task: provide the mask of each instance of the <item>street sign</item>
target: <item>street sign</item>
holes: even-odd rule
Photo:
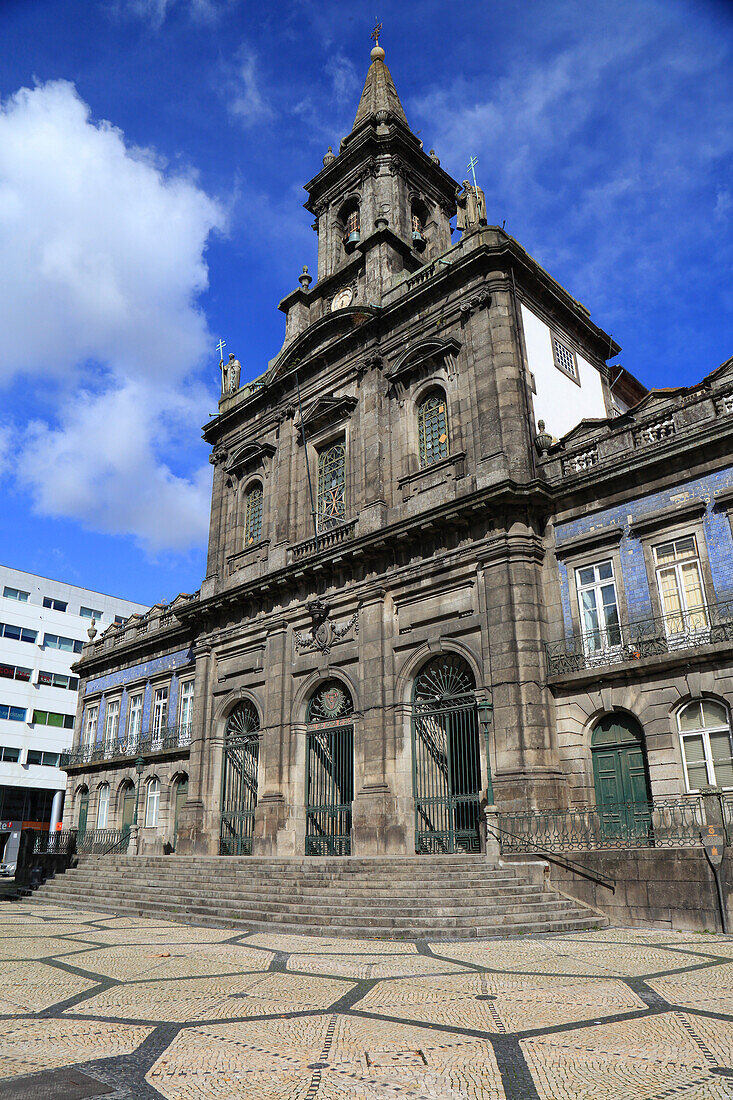
[[[708,825],[701,832],[701,838],[706,851],[707,856],[713,866],[718,867],[722,862],[726,844],[726,838],[725,833],[721,826],[717,825]]]

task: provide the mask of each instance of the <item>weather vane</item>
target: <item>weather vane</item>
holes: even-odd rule
[[[375,26],[371,36],[374,40],[377,47],[379,44],[379,37],[383,24],[379,22],[375,16]]]
[[[218,344],[217,349],[220,354],[220,360],[223,360],[223,355],[226,344],[221,338]]]

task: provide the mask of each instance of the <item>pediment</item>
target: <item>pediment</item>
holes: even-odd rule
[[[595,418],[591,419],[583,419],[563,436],[557,442],[565,446],[579,442],[588,437],[595,434],[601,426],[607,426],[612,423],[617,424],[620,418],[616,418],[612,421],[607,418]]]
[[[300,438],[302,442],[302,429],[313,430],[331,424],[336,424],[348,418],[357,404],[357,399],[350,396],[338,396],[328,395],[319,397],[303,410],[303,415],[296,418],[295,425],[300,434]]]
[[[228,473],[234,473],[256,465],[267,465],[274,454],[276,449],[272,444],[250,441],[235,450],[226,468]]]
[[[653,389],[633,407],[633,417],[637,419],[652,413],[658,408],[660,409],[668,407],[673,400],[690,391],[685,387],[676,387],[672,388]]]
[[[326,348],[353,333],[378,314],[379,310],[375,307],[364,305],[356,305],[335,311],[316,321],[287,346],[271,364],[272,378],[279,377],[305,360],[313,357]]]
[[[460,343],[452,338],[443,339],[437,338],[431,338],[415,344],[407,348],[397,359],[385,376],[389,382],[405,381],[410,374],[420,368],[430,364],[441,365],[448,357],[455,356],[460,349]]]

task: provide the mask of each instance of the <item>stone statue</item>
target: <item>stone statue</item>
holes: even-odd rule
[[[222,396],[228,396],[236,393],[240,386],[241,364],[235,357],[234,353],[229,353],[229,362],[225,364],[222,357],[219,364],[222,375]]]
[[[486,202],[484,192],[479,186],[474,187],[469,180],[464,180],[463,185],[463,192],[459,191],[456,197],[457,209],[457,228],[465,231],[487,224]]]

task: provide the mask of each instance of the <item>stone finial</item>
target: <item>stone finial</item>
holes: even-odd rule
[[[535,442],[541,454],[546,454],[553,441],[553,437],[546,431],[545,422],[544,420],[539,420],[537,424],[538,432]]]
[[[440,167],[440,160],[436,154],[434,149],[431,149],[429,154],[431,161]]]
[[[87,632],[90,642],[93,642],[97,634],[95,619],[96,618],[92,617],[90,626]]]
[[[333,163],[336,159],[336,155],[334,154],[331,146],[329,146],[327,152],[323,158],[323,163],[324,167],[326,167]]]
[[[377,45],[371,49],[370,57],[371,61],[384,61],[386,55],[384,49],[378,45]]]
[[[308,265],[303,265],[302,273],[299,277],[300,286],[306,291],[308,290],[312,282],[312,278],[308,271]]]

